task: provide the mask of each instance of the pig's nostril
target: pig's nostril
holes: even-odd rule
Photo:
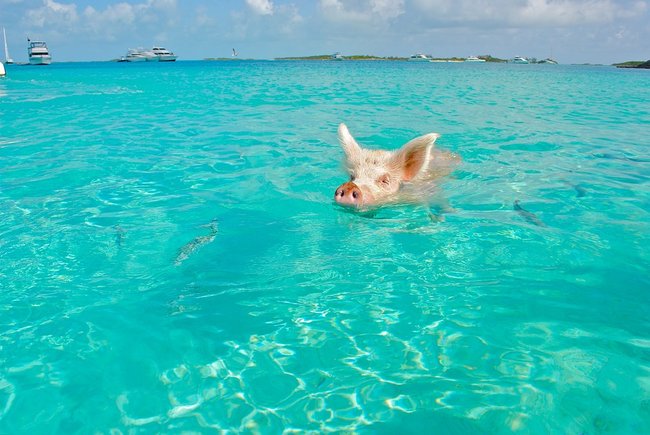
[[[337,187],[334,193],[334,197],[335,201],[339,204],[351,206],[357,206],[363,203],[365,198],[363,192],[355,183],[351,182],[347,182]]]

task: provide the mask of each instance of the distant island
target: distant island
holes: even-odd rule
[[[333,55],[327,54],[323,54],[321,55],[284,57],[275,58],[275,60],[288,60],[311,61],[349,60],[362,61],[408,61],[409,57],[403,57],[391,56],[387,57],[370,55],[355,55],[341,56],[333,60]],[[466,57],[434,57],[428,54],[426,58],[431,61],[436,62],[466,62]],[[477,58],[483,61],[493,63],[506,63],[511,62],[507,59],[502,59],[488,55],[481,55],[476,57]],[[534,58],[527,58],[525,63],[557,63],[550,59],[538,60]]]
[[[459,57],[452,57],[444,58],[434,57],[430,56],[430,59],[435,62],[464,62],[467,58]],[[507,63],[509,60],[497,58],[490,55],[481,55],[476,57],[486,62],[499,63]]]
[[[205,58],[202,60],[209,61],[229,61],[248,60],[258,60],[256,59],[246,59],[235,57],[220,57],[214,58],[210,57],[212,58]]]
[[[646,61],[629,61],[621,63],[613,64],[618,68],[633,68],[650,69],[650,60]]]
[[[370,55],[347,55],[335,60],[377,61],[406,61],[410,58],[406,57],[391,56],[387,57]],[[275,60],[301,60],[326,61],[333,60],[332,55],[329,54],[325,55],[317,55],[293,57],[283,57],[275,58]],[[458,57],[440,58],[429,56],[427,56],[430,60],[442,62],[464,62],[466,58]],[[508,60],[493,57],[490,55],[485,55],[483,56],[478,56],[479,59],[483,59],[487,62],[506,63]]]
[[[404,57],[385,57],[370,55],[351,55],[349,56],[344,56],[344,60],[355,60],[374,61],[378,60],[387,61],[403,61],[408,59]],[[283,57],[275,58],[275,60],[312,60],[317,61],[332,60],[332,54],[328,54],[326,55],[318,55],[298,57]]]
[[[330,61],[334,60],[339,61],[343,60],[360,61],[408,61],[410,57],[390,56],[360,55],[349,55],[343,56],[339,54],[335,56],[331,54],[322,54],[318,55],[278,57],[272,60],[287,61]],[[558,64],[555,60],[549,58],[540,60],[533,58],[522,58],[508,59],[503,59],[487,55],[480,55],[469,59],[479,59],[487,63],[519,63],[542,64]],[[618,68],[635,68],[650,69],[650,60],[646,61],[628,61],[620,63],[611,64]],[[435,57],[428,55],[425,57],[432,62],[464,62],[469,61],[464,57]],[[216,58],[205,58],[206,61],[226,61],[249,60],[257,60],[234,57],[218,57]],[[587,66],[592,64],[583,64]]]

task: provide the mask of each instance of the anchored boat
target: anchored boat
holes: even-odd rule
[[[413,55],[408,59],[408,61],[423,62],[429,62],[430,60],[430,58],[424,54],[418,53]]]
[[[145,61],[150,62],[165,62],[174,61],[178,58],[174,53],[162,47],[154,47],[150,50],[146,50],[142,48],[134,49],[129,49],[126,55],[120,58],[119,61],[124,62],[141,62]]]
[[[28,53],[29,63],[32,65],[49,65],[52,59],[48,49],[47,44],[43,41],[31,41],[28,37]]]
[[[525,58],[520,56],[515,56],[510,62],[510,63],[517,64],[527,64],[529,63],[528,59]]]
[[[170,51],[165,48],[161,47],[157,46],[159,47],[153,47],[152,50],[153,54],[157,57],[160,62],[174,61],[178,58],[177,57],[174,53]]]
[[[7,64],[11,64],[13,63],[13,59],[9,56],[9,54],[6,36],[5,28],[3,26],[4,49],[5,55],[5,63]]]

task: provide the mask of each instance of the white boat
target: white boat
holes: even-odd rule
[[[341,54],[340,52],[336,52],[338,53],[334,53],[331,57],[331,60],[340,61],[344,60],[344,58]]]
[[[13,60],[9,55],[7,42],[5,28],[3,27],[4,46],[5,58],[5,63],[8,64],[13,64]]]
[[[468,62],[485,62],[485,59],[482,59],[476,56],[469,56],[463,61]]]
[[[51,63],[52,59],[47,46],[44,41],[31,41],[28,37],[28,56],[30,65],[48,65]]]
[[[162,47],[153,47],[151,51],[158,61],[163,62],[176,61],[177,57],[174,53]],[[147,60],[151,60],[153,59],[149,59]]]
[[[517,56],[518,57],[514,57],[510,62],[510,63],[519,64],[527,64],[530,62],[525,58],[521,57]]]
[[[144,53],[144,50],[140,49],[129,49],[126,55],[121,58],[120,57],[120,61],[125,62],[143,62],[147,61],[147,58]]]
[[[4,65],[1,61],[0,64],[0,77],[2,77],[6,75],[6,73]]]
[[[537,63],[542,64],[553,64],[555,65],[559,63],[555,60],[551,58],[546,58],[548,59],[541,60]]]
[[[174,54],[163,48],[155,47],[151,50],[146,50],[142,48],[128,50],[127,54],[119,59],[120,62],[145,62],[172,61],[176,60],[176,56]]]
[[[423,62],[429,62],[430,60],[430,58],[423,54],[419,53],[412,55],[408,60],[408,61]]]
[[[145,57],[146,61],[151,62],[158,62],[159,60],[158,56],[157,56],[150,50],[144,50],[140,53]]]

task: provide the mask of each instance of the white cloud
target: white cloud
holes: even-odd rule
[[[319,5],[325,19],[336,22],[363,22],[386,21],[396,18],[404,13],[404,0],[365,0],[361,1],[347,0],[319,0]]]
[[[273,13],[264,15],[259,13],[252,14],[241,11],[235,11],[231,12],[229,22],[231,26],[226,36],[230,40],[237,42],[248,40],[264,41],[264,42],[281,40],[284,37],[294,38],[296,35],[297,30],[301,29],[304,20],[297,7],[293,4],[281,4],[277,5],[273,5]]]
[[[393,19],[403,14],[404,12],[404,0],[372,0],[370,3],[372,12],[378,16],[383,19]]]
[[[285,5],[278,7],[277,14],[279,18],[280,30],[285,34],[292,34],[295,28],[303,23],[304,19],[300,14],[298,9],[293,5]]]
[[[201,6],[196,9],[194,17],[194,23],[196,27],[203,28],[213,28],[217,26],[218,22],[215,18],[211,16],[208,10],[205,6]]]
[[[52,0],[44,0],[42,8],[40,8],[27,11],[26,16],[27,21],[36,27],[42,27],[51,23],[56,24],[66,24],[64,23],[75,24],[78,20],[78,16],[75,4],[70,4],[58,3]]]
[[[320,6],[325,15],[334,18],[341,18],[344,13],[345,13],[343,3],[339,0],[320,0]]]
[[[176,0],[149,0],[139,3],[122,2],[109,4],[103,9],[97,9],[92,6],[88,6],[79,14],[76,3],[60,3],[53,0],[44,0],[41,7],[27,11],[24,18],[24,24],[28,27],[43,28],[47,30],[56,29],[60,32],[70,35],[92,36],[98,39],[114,40],[128,30],[136,29],[144,23],[158,28],[161,23],[166,23],[173,17],[176,6]]]
[[[273,0],[231,0],[214,2],[201,0],[0,0],[1,18],[13,28],[7,28],[10,38],[22,34],[48,40],[57,51],[57,58],[101,58],[110,52],[121,53],[126,47],[168,42],[186,58],[196,58],[235,46],[248,56],[268,57],[334,51],[363,52],[381,55],[406,55],[418,51],[449,55],[490,53],[503,57],[516,54],[547,55],[551,45],[560,61],[565,47],[573,47],[573,54],[566,49],[565,58],[600,60],[601,52],[628,53],[632,58],[647,51],[649,32],[647,24],[650,0]]]
[[[562,26],[567,25],[609,22],[622,17],[628,17],[633,14],[635,9],[645,7],[644,2],[637,2],[630,9],[609,0],[563,1],[537,0],[529,0],[523,9],[518,10],[515,18],[520,18],[523,22],[533,24],[545,24]]]
[[[247,5],[249,6],[254,13],[261,15],[272,15],[274,11],[274,6],[272,1],[268,0],[246,0]]]
[[[512,0],[413,0],[414,7],[434,23],[443,23],[447,25],[460,25],[476,23],[487,23],[491,25],[511,26],[515,27],[534,26],[569,26],[587,24],[608,23],[620,18],[629,18],[646,11],[647,5],[645,1],[628,2],[627,5],[619,1],[609,0],[526,0],[522,1]]]
[[[84,24],[83,26],[86,31],[95,35],[99,35],[111,40],[115,38],[127,27],[133,24],[136,20],[136,12],[133,6],[127,3],[117,3],[119,4],[109,5],[104,10],[100,11],[96,10],[92,6],[88,6],[83,12]]]

